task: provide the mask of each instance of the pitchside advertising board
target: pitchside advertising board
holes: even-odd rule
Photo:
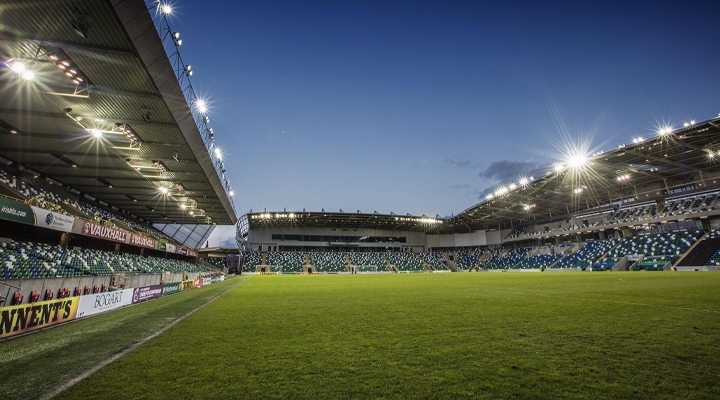
[[[152,285],[147,287],[135,288],[133,293],[132,302],[133,304],[152,299],[161,297],[163,290],[163,285]]]
[[[162,296],[178,293],[181,291],[181,282],[176,282],[174,283],[167,283],[162,285]]]
[[[60,299],[0,308],[0,339],[44,328],[75,319],[79,306],[80,296]]]
[[[126,289],[124,290],[114,291],[95,294],[82,296],[80,298],[80,303],[77,312],[77,318],[98,314],[132,304],[134,289]]]

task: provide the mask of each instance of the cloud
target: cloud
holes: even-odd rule
[[[479,173],[479,177],[486,179],[491,179],[499,181],[508,181],[513,180],[522,175],[532,175],[541,176],[544,169],[545,168],[538,163],[530,161],[518,161],[503,160],[499,161],[494,161],[484,170]]]
[[[466,160],[465,161],[461,161],[450,159],[445,159],[444,161],[443,159],[443,163],[446,167],[459,168],[477,168],[479,165]]]

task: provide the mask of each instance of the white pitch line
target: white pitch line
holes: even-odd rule
[[[498,293],[522,295],[543,297],[558,298],[572,300],[579,300],[610,303],[628,305],[651,307],[671,309],[686,311],[703,312],[715,313],[720,314],[720,310],[702,309],[683,307],[668,306],[662,305],[634,302],[611,300],[599,299],[580,297],[574,297],[555,295],[551,295],[526,292],[519,292],[498,290],[476,289],[474,290],[480,290],[486,292],[493,292]]]
[[[151,340],[187,317],[211,303],[231,290],[241,285],[249,280],[252,276],[235,285],[214,297],[205,303],[197,307],[169,324],[147,337],[139,341],[95,365],[94,367],[71,380],[59,386],[52,391],[45,394],[39,399],[44,400],[49,400],[70,388],[82,380],[88,377],[96,372]]]

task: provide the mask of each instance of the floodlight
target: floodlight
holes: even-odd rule
[[[493,198],[494,197],[493,194],[489,194],[487,195],[486,196],[486,200],[489,200]]]
[[[11,69],[18,74],[22,74],[25,70],[26,72],[26,67],[24,63],[17,61],[18,62],[14,62],[11,66]]]
[[[568,165],[572,168],[579,168],[586,164],[588,160],[586,156],[581,154],[575,154],[568,158]]]
[[[220,160],[222,160],[222,154],[219,148],[216,147],[214,152],[215,152],[216,157]]]
[[[672,128],[668,126],[664,126],[666,127],[661,127],[659,131],[659,135],[667,135],[672,133]]]
[[[159,191],[163,194],[167,195],[169,193],[169,189],[165,187],[159,187]]]
[[[697,124],[696,123],[696,121],[695,120],[691,120],[690,124],[693,125]]]
[[[230,190],[229,193],[230,196],[233,197],[234,197],[234,191]]]
[[[178,39],[180,37],[180,33],[178,32],[174,32],[173,34],[174,38]]]
[[[171,14],[172,10],[172,7],[168,4],[164,4],[160,6],[160,11],[164,14],[169,15],[167,14]]]
[[[554,168],[555,171],[558,172],[562,171],[564,168],[562,164],[556,164]]]
[[[180,207],[180,208],[184,210],[188,207],[184,204],[181,204]]]
[[[29,81],[34,79],[35,75],[33,71],[29,70],[26,70],[19,75],[24,79]]]
[[[203,114],[205,114],[207,111],[207,107],[205,101],[201,99],[197,99],[199,100],[196,100],[196,107],[199,112]]]
[[[89,131],[93,137],[98,138],[102,137],[103,133],[101,130],[97,129],[90,129]]]
[[[522,178],[519,180],[519,184],[523,186],[528,184],[529,182],[528,178]]]

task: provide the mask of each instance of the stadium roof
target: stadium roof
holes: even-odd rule
[[[378,214],[314,212],[269,212],[248,214],[249,227],[278,226],[364,228],[421,231],[432,233],[467,233],[481,230],[506,229],[569,216],[579,216],[592,210],[609,209],[612,205],[657,201],[681,193],[720,187],[720,117],[705,122],[689,123],[681,129],[661,128],[655,136],[646,140],[637,139],[631,144],[622,144],[615,150],[588,155],[576,155],[569,161],[552,169],[540,177],[530,177],[499,187],[483,201],[448,219]]]
[[[16,2],[11,6],[5,4],[0,11],[0,87],[0,156],[82,192],[152,222],[232,224],[237,220],[221,160],[207,151],[213,132],[201,132],[198,113],[187,104],[189,81],[182,81],[184,64],[172,63],[156,27],[157,19],[142,0],[68,1]],[[170,42],[178,45],[176,38],[170,37]]]

